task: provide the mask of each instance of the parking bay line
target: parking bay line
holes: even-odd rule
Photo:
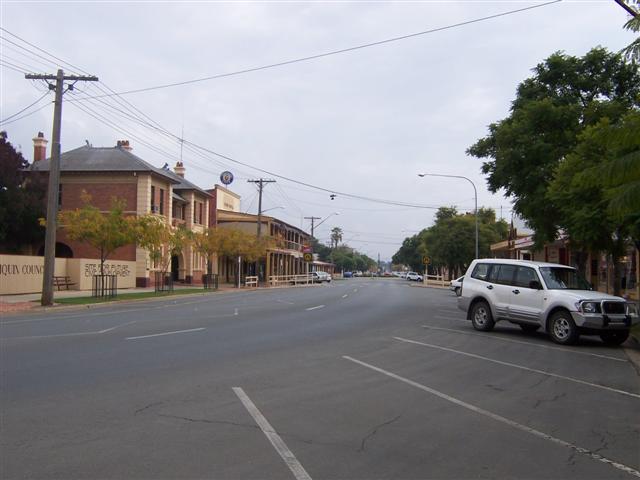
[[[269,441],[291,471],[297,480],[311,480],[310,476],[275,430],[252,401],[246,394],[242,388],[238,387],[233,387],[232,389]]]
[[[598,461],[602,462],[636,477],[640,477],[640,471],[618,462],[611,460],[585,448],[578,446],[545,433],[514,421],[502,416],[463,401],[439,391],[375,366],[348,356],[341,357],[350,361],[429,393],[447,401],[467,409],[535,436],[570,449]]]
[[[461,331],[463,330],[452,329],[422,325],[423,328],[457,333],[465,335],[476,336],[490,339],[503,341],[512,343],[521,344],[542,348],[561,351],[569,353],[591,356],[620,362],[629,363],[626,359],[610,356],[588,352],[583,352],[565,348],[537,344],[529,342],[508,339],[493,335],[487,335],[471,332]]]
[[[523,366],[511,363],[493,359],[479,355],[461,351],[449,348],[399,337],[391,337],[397,340],[403,342],[433,348],[458,354],[491,362],[510,367],[516,368],[527,371],[561,379],[589,386],[606,390],[620,394],[629,396],[640,399],[640,394],[636,394],[631,392],[610,387],[599,384],[589,382],[571,377],[565,376],[544,371]]]
[[[140,336],[128,337],[124,338],[127,340],[132,340],[148,338],[155,337],[171,335],[175,334],[188,333],[205,330],[205,326],[200,328],[197,328],[184,330],[174,331]]]

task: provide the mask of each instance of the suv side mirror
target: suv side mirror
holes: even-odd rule
[[[543,289],[541,283],[537,280],[533,280],[529,282],[529,288],[539,290]]]

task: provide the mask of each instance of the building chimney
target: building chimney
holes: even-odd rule
[[[184,178],[185,174],[185,169],[182,162],[180,161],[178,161],[175,166],[174,169],[175,174],[183,178]]]
[[[121,148],[127,151],[132,151],[133,149],[130,145],[130,144],[129,140],[118,140],[117,143],[117,147],[120,148]]]
[[[38,132],[37,137],[33,137],[34,147],[34,152],[33,161],[35,162],[47,159],[46,158],[46,151],[48,140],[45,139],[43,132]]]

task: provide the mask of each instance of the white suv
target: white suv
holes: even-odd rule
[[[524,331],[533,332],[542,327],[555,342],[562,344],[574,344],[580,335],[599,335],[606,344],[619,345],[628,338],[630,328],[639,322],[637,307],[634,303],[627,302],[622,298],[594,291],[575,268],[557,264],[503,259],[479,259],[472,262],[464,277],[461,294],[458,298],[458,306],[467,313],[467,319],[471,320],[475,330],[490,331],[497,321],[505,320],[519,325]]]

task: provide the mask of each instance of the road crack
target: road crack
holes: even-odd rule
[[[377,434],[378,430],[383,427],[391,424],[399,420],[402,416],[402,413],[392,419],[375,426],[373,428],[369,434],[368,434],[362,439],[360,447],[356,452],[364,452],[366,448],[366,442],[370,439]]]
[[[147,405],[141,408],[136,410],[134,413],[134,415],[138,415],[139,414],[150,408],[163,404],[163,402],[159,401],[161,402],[154,402]]]
[[[565,392],[558,394],[553,397],[550,399],[544,399],[544,398],[536,400],[535,405],[534,403],[533,409],[537,409],[541,404],[546,403],[552,403],[560,399],[561,398],[566,397],[566,392]]]
[[[194,418],[182,416],[166,414],[158,414],[158,416],[167,418],[171,418],[188,422],[196,423],[217,424],[229,425],[244,428],[255,429],[259,429],[258,425],[253,425],[242,423],[220,420],[215,420],[198,418]]]

